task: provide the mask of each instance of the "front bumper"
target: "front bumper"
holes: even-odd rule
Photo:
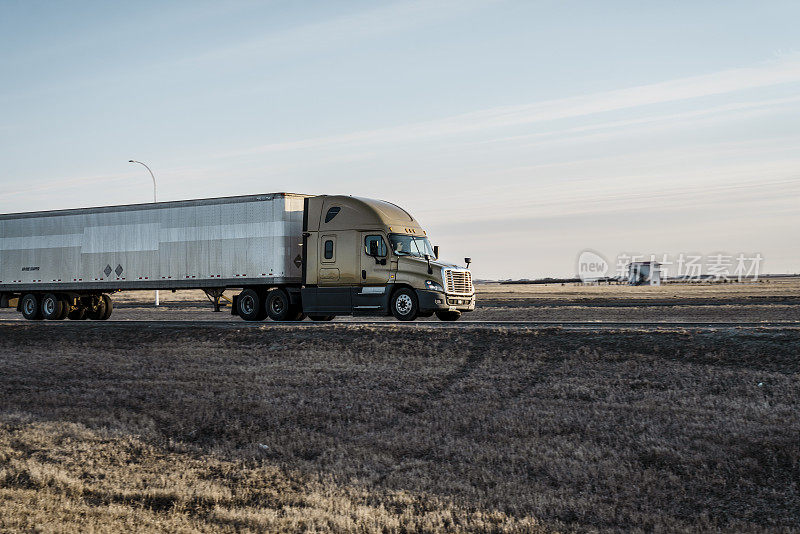
[[[429,290],[416,290],[419,304],[420,312],[451,311],[469,312],[475,310],[475,295],[464,296],[454,295],[447,295],[441,292]]]

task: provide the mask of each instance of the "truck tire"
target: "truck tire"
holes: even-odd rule
[[[265,319],[264,309],[264,301],[261,295],[256,291],[252,289],[245,289],[238,295],[237,306],[238,315],[246,321],[260,321]]]
[[[27,294],[22,297],[21,306],[22,313],[25,319],[30,320],[41,320],[42,318],[41,308],[39,298],[33,294]]]
[[[391,311],[395,318],[401,321],[412,321],[417,319],[419,307],[416,292],[407,288],[401,288],[394,293],[390,301]]]
[[[87,317],[87,308],[78,302],[77,306],[69,312],[67,318],[70,320],[85,320]]]
[[[108,294],[103,294],[101,297],[105,304],[105,311],[103,315],[99,320],[105,320],[109,319],[113,311],[113,304],[112,300]]]
[[[462,316],[461,312],[457,311],[439,311],[435,313],[441,321],[456,321]]]
[[[64,301],[53,294],[45,294],[41,301],[42,315],[45,320],[61,320],[64,309]]]
[[[60,298],[62,305],[61,312],[57,319],[58,320],[62,320],[66,319],[70,310],[70,304],[69,299],[62,295]]]
[[[267,293],[265,307],[269,318],[275,321],[288,321],[297,320],[298,315],[298,310],[291,306],[288,294],[282,289],[272,289]],[[302,311],[299,314],[302,315]]]
[[[335,315],[309,315],[308,317],[313,321],[323,322],[332,321],[335,317]]]
[[[89,319],[94,320],[104,320],[102,319],[105,315],[106,311],[106,305],[105,300],[101,297],[99,297],[96,306],[87,310],[87,315]]]

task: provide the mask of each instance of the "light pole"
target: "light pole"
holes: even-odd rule
[[[144,163],[140,161],[133,160],[129,160],[130,163],[137,163],[143,166],[147,169],[151,176],[153,183],[153,202],[156,203],[157,201],[157,191],[156,180],[154,175],[151,169]],[[160,304],[159,299],[159,292],[157,289],[155,292],[155,305],[157,308]]]

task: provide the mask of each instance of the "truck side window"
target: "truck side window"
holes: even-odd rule
[[[376,243],[378,252],[377,257],[385,257],[387,254],[387,249],[385,241],[381,235],[369,235],[365,237],[365,251],[367,255],[371,255],[370,252],[371,247],[373,246],[372,243]]]
[[[329,222],[340,212],[341,208],[339,207],[331,207],[327,212],[325,218],[325,223]]]
[[[331,240],[326,240],[324,244],[324,259],[328,260],[332,260],[334,256],[334,242]]]

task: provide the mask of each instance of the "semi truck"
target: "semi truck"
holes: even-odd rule
[[[435,315],[442,321],[453,321],[476,307],[469,258],[465,258],[465,267],[440,261],[438,246],[432,246],[425,230],[407,210],[387,201],[340,195],[310,195],[277,193],[269,194],[0,215],[0,307],[14,308],[29,320],[107,320],[113,311],[112,295],[118,291],[199,289],[205,291],[218,311],[224,290],[236,290],[231,302],[231,313],[247,321],[300,321],[306,318],[326,322],[338,315],[393,316],[402,322]]]

